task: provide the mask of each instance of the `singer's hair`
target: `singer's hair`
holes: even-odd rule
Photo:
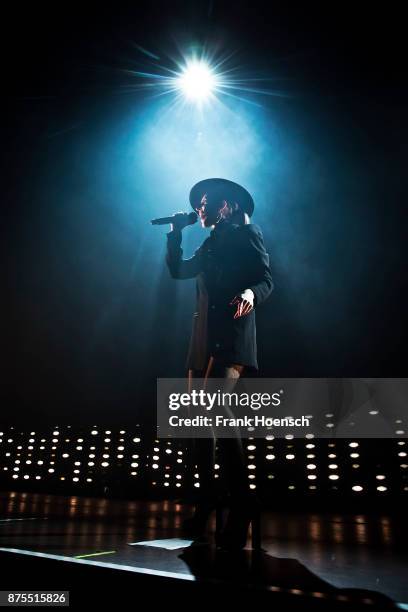
[[[239,225],[245,225],[250,223],[250,219],[248,214],[242,210],[236,202],[231,203],[227,201],[228,207],[232,209],[232,212],[223,218],[228,218],[229,222]],[[234,211],[234,205],[237,206]]]
[[[238,208],[237,210],[233,212],[231,219],[231,222],[239,225],[243,225],[250,224],[250,220],[249,215],[245,212],[241,210],[243,209]]]

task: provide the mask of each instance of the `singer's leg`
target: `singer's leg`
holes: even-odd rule
[[[208,438],[198,438],[194,439],[193,462],[193,471],[196,464],[199,473],[200,483],[199,501],[195,509],[194,517],[185,523],[186,529],[198,537],[204,533],[209,515],[216,505],[220,494],[219,483],[214,480],[215,448],[215,437]],[[219,437],[217,444],[223,476],[224,491],[229,493],[234,504],[240,499],[244,501],[248,491],[246,475],[246,468],[241,438],[238,429],[233,437],[225,439]],[[232,392],[244,370],[244,366],[237,364],[226,364],[211,357],[205,372],[204,379],[205,388],[212,378],[221,379],[220,385],[224,393]],[[197,376],[202,378],[203,372],[189,371],[189,391],[193,390],[195,386],[194,381]],[[227,406],[223,408],[227,415],[232,416]]]
[[[185,532],[195,539],[200,538],[205,535],[206,527],[211,512],[215,509],[217,501],[214,478],[215,446],[214,436],[209,438],[198,438],[192,439],[191,458],[191,485],[194,486],[198,482],[194,477],[197,468],[199,476],[199,491],[193,490],[197,492],[196,499],[196,503],[193,516],[189,519],[185,520],[183,525]],[[195,370],[189,370],[188,375],[188,392],[200,386],[195,381],[204,378],[204,372]]]
[[[213,476],[215,459],[215,441],[213,436],[210,438],[195,438],[193,441],[192,458],[193,476],[193,483],[194,479],[195,465],[199,475],[200,493],[197,497],[201,500],[207,500],[214,496],[214,480]],[[205,374],[201,371],[193,370],[189,370],[188,375],[188,388],[190,393],[195,387],[195,378],[203,379]]]
[[[237,499],[248,494],[248,487],[245,458],[242,441],[239,430],[232,430],[234,435],[229,438],[217,438],[216,442],[221,470],[225,487],[233,498]],[[221,379],[222,392],[227,393],[231,393],[242,375],[245,367],[239,364],[225,363],[217,360],[211,357],[206,372],[206,379],[213,378]],[[226,417],[235,417],[228,406],[224,406],[223,411]]]

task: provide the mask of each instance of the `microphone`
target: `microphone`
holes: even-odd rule
[[[153,219],[151,221],[151,225],[164,225],[174,223],[182,216],[185,217],[185,225],[191,225],[197,222],[199,216],[194,211],[189,213],[177,213],[171,216]]]

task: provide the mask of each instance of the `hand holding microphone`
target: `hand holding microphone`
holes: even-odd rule
[[[151,225],[160,225],[171,224],[171,230],[181,230],[185,227],[193,224],[197,222],[198,218],[197,214],[195,212],[187,213],[179,212],[169,217],[158,218],[151,220]]]

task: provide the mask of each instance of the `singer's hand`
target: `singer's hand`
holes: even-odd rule
[[[189,214],[187,213],[179,212],[174,214],[174,221],[171,225],[171,231],[177,230],[181,230],[186,227],[186,226],[191,224],[191,220],[189,218]]]
[[[234,319],[235,319],[248,314],[254,307],[254,292],[250,289],[246,289],[244,292],[234,297],[234,299],[230,303],[230,305],[237,305],[237,309],[234,315]]]

